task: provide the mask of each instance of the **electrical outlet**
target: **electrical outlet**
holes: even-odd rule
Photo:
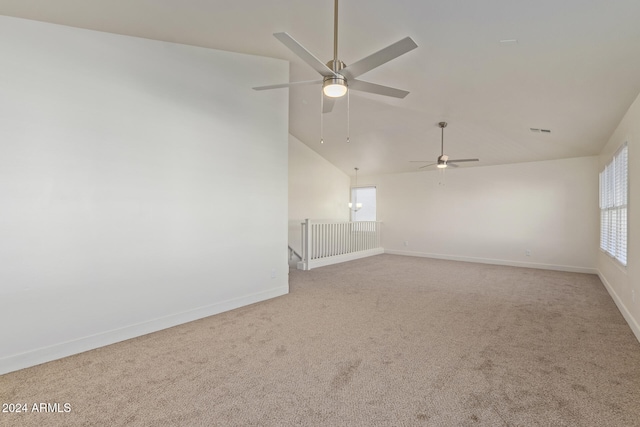
[[[635,290],[632,290],[632,302],[635,302]]]
[[[272,279],[276,277],[276,270],[277,269],[273,268],[271,270],[271,277]]]
[[[525,252],[526,257],[527,256],[531,256],[531,251],[527,249]]]
[[[404,243],[403,243],[406,248],[409,244],[409,242],[408,241],[404,241]]]

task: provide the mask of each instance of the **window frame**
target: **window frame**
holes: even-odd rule
[[[600,219],[600,250],[607,254],[622,266],[627,267],[628,261],[628,195],[629,191],[628,162],[628,143],[624,142],[616,151],[611,159],[599,174],[599,197]]]

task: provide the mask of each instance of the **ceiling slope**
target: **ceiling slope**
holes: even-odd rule
[[[454,158],[481,158],[480,162],[459,165],[467,167],[596,155],[640,91],[640,24],[640,2],[633,0],[602,1],[564,0],[539,0],[535,2],[515,2],[508,0],[477,2],[421,0],[351,0],[341,2],[339,15],[340,57],[347,65],[409,35],[420,47],[360,77],[364,80],[408,90],[410,94],[402,100],[356,92],[350,94],[350,123],[347,125],[347,99],[338,99],[332,112],[323,116],[324,144],[320,144],[320,86],[301,86],[288,89],[290,96],[290,133],[348,174],[357,166],[363,174],[394,173],[419,170],[417,165],[408,161],[438,157],[440,146],[439,121],[447,121],[447,154]],[[39,0],[0,0],[0,14],[114,33],[291,60],[291,81],[316,79],[317,74],[271,35],[285,30],[324,62],[333,57],[333,1],[241,0],[232,2],[217,0],[132,0],[117,2],[110,0]],[[274,84],[282,82],[256,81],[255,86]],[[546,129],[552,132],[534,132],[529,129]]]

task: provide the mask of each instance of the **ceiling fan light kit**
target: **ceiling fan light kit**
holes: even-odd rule
[[[447,166],[447,164],[448,156],[444,155],[442,155],[438,157],[437,164],[437,168],[446,168]]]
[[[324,78],[323,85],[323,93],[327,96],[333,98],[338,98],[344,96],[347,92],[348,88],[347,83],[345,78],[341,76],[329,76]]]

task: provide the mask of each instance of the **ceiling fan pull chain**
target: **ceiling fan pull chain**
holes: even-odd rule
[[[320,143],[322,144],[324,143],[323,136],[323,120],[324,96],[322,92],[322,90],[320,93],[321,97],[321,102],[320,115],[321,121],[320,119],[320,124],[321,130],[320,128],[321,138]]]
[[[347,143],[351,142],[350,141],[350,94],[349,96],[350,91],[348,91],[347,94]]]

